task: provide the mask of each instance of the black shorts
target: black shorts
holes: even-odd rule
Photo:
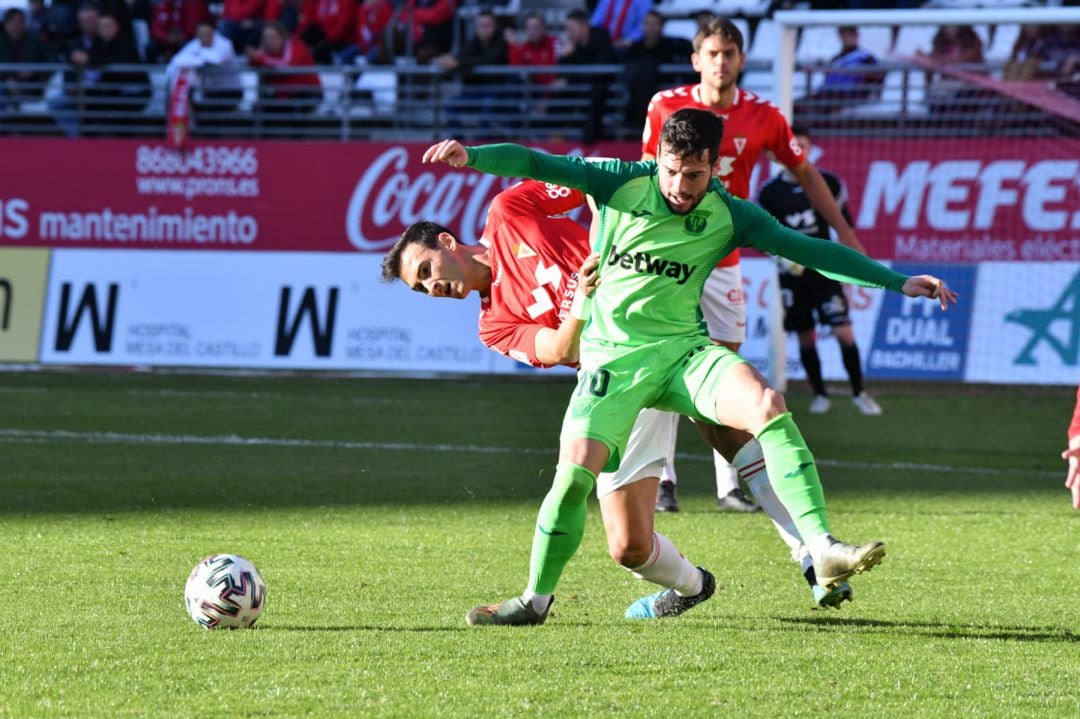
[[[797,276],[784,272],[779,274],[785,312],[784,327],[787,332],[798,332],[812,330],[819,324],[833,327],[850,324],[849,307],[840,283],[809,269],[805,269],[802,274]]]

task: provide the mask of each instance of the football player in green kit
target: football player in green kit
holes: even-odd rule
[[[886,549],[880,540],[854,547],[831,535],[822,488],[813,458],[780,394],[769,387],[758,371],[733,351],[709,341],[698,306],[705,279],[718,260],[739,246],[785,257],[842,281],[938,300],[944,310],[957,296],[940,279],[927,275],[906,277],[843,246],[816,241],[779,225],[767,212],[726,192],[714,177],[724,120],[703,110],[685,109],[673,113],[663,125],[656,161],[632,162],[553,156],[511,144],[467,148],[449,139],[426,150],[422,159],[509,177],[527,177],[583,190],[593,198],[599,211],[594,249],[600,256],[600,286],[592,300],[591,317],[581,336],[579,381],[564,417],[554,487],[565,486],[573,500],[543,506],[536,530],[546,536],[581,536],[582,506],[601,471],[616,468],[639,410],[650,407],[677,412],[704,423],[744,430],[757,437],[775,493],[788,510],[811,555],[819,585],[829,588],[880,563]],[[654,617],[678,615],[709,597],[714,587],[713,577],[701,568],[691,580],[642,599],[630,607],[627,616]],[[515,598],[471,612],[480,624],[537,624],[548,612]],[[685,575],[681,554],[661,548],[651,566],[661,575]],[[654,492],[623,487],[627,504],[651,516]]]

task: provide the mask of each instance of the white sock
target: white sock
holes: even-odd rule
[[[735,467],[721,454],[717,451],[713,450],[717,496],[721,498],[725,497],[738,487],[738,473]]]
[[[677,477],[674,466],[674,457],[676,448],[677,432],[680,415],[673,413],[668,413],[672,424],[671,435],[671,443],[668,449],[665,463],[660,476],[660,482],[669,482],[673,484],[677,484]]]
[[[791,552],[792,559],[802,565],[804,571],[811,566],[811,560],[789,513],[775,493],[767,475],[762,448],[757,439],[750,439],[735,456],[732,463],[739,476],[746,484],[755,501],[762,507],[772,520],[779,535]]]
[[[533,610],[539,614],[544,614],[550,606],[553,598],[553,594],[535,594],[527,589],[522,596],[522,600],[526,603],[530,604]]]
[[[828,533],[822,533],[806,541],[807,548],[815,564],[820,561],[824,552],[833,542],[837,541],[834,536]]]
[[[651,582],[667,588],[673,588],[680,596],[691,596],[701,593],[703,586],[702,573],[680,553],[673,543],[662,534],[653,532],[652,545],[649,559],[643,565],[629,569],[636,578]]]

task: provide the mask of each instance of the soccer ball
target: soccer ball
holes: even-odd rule
[[[188,612],[193,620],[207,629],[224,628],[232,629],[251,627],[259,617],[265,604],[266,586],[257,568],[245,558],[230,554],[216,554],[205,559],[195,566],[188,578],[185,587],[185,599]]]

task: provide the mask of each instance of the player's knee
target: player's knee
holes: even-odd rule
[[[649,547],[644,548],[631,545],[614,547],[608,547],[608,552],[618,565],[627,569],[632,569],[644,565],[649,559]]]
[[[786,403],[783,395],[779,392],[767,386],[762,393],[758,403],[757,410],[760,422],[763,425],[787,411]]]
[[[562,462],[557,466],[555,477],[548,495],[554,500],[561,502],[570,502],[577,503],[586,501],[595,484],[596,476],[586,468],[576,464]]]
[[[648,561],[651,551],[651,542],[642,542],[633,537],[623,536],[619,537],[609,538],[609,554],[614,562],[625,568],[631,569],[639,567]]]

